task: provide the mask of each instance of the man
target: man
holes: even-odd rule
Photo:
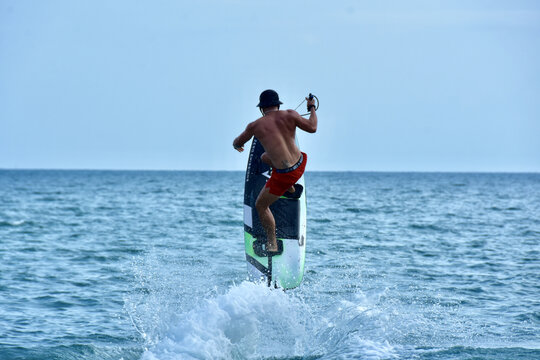
[[[317,129],[317,116],[315,110],[315,100],[306,98],[310,116],[307,120],[293,110],[279,110],[281,102],[277,93],[273,90],[265,90],[260,94],[258,106],[263,116],[247,125],[246,129],[233,141],[233,148],[242,153],[244,144],[254,136],[259,140],[265,150],[260,159],[272,167],[272,173],[270,178],[259,194],[255,204],[261,223],[267,234],[266,252],[269,256],[276,255],[278,251],[275,220],[269,208],[271,204],[278,200],[286,191],[295,192],[294,185],[300,178],[304,172],[307,160],[307,155],[301,152],[296,145],[295,136],[297,127],[310,133],[315,133]]]

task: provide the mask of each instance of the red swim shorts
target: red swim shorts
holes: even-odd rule
[[[296,164],[291,167],[287,169],[273,169],[272,174],[270,178],[266,183],[265,187],[269,189],[269,193],[277,196],[281,196],[292,186],[300,179],[303,174],[305,170],[307,159],[307,155],[302,152],[299,160]]]

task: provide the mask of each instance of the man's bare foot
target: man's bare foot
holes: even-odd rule
[[[290,187],[287,191],[291,193],[294,193],[295,192],[295,188],[294,185]]]
[[[276,244],[272,244],[268,243],[266,245],[266,250],[271,252],[275,252],[279,251],[277,243]]]

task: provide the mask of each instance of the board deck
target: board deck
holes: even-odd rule
[[[246,171],[244,199],[244,228],[245,250],[248,272],[251,279],[255,281],[264,280],[270,286],[288,289],[297,287],[302,281],[304,273],[306,241],[306,196],[304,176],[299,179],[295,186],[296,190],[294,194],[287,193],[270,206],[276,222],[276,232],[279,246],[283,248],[282,254],[269,257],[264,255],[263,246],[266,242],[266,233],[261,224],[255,206],[255,202],[261,190],[270,176],[270,167],[261,161],[260,157],[265,150],[257,139],[253,138]]]

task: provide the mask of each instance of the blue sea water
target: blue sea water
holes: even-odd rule
[[[308,221],[306,275],[301,287],[285,292],[248,282],[243,246],[243,172],[43,171],[2,170],[0,176],[0,359],[146,359],[540,359],[540,174],[377,173],[307,173]]]

